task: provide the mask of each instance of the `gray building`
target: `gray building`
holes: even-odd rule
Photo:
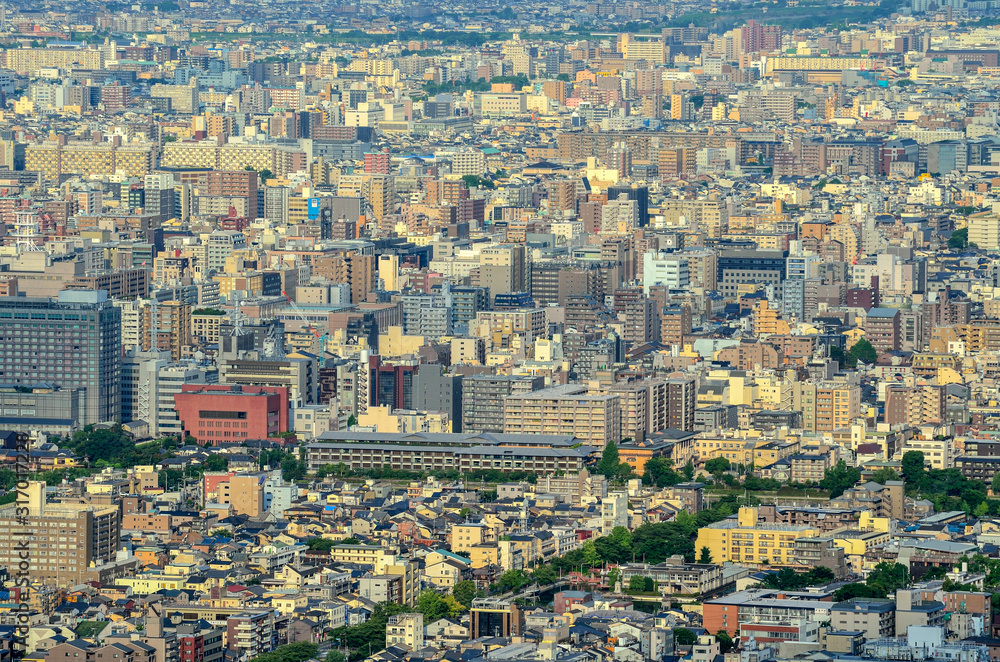
[[[439,411],[447,413],[453,424],[452,431],[456,433],[462,432],[462,377],[458,375],[444,374],[434,364],[427,364],[417,371],[413,379],[413,407],[418,410]]]
[[[830,609],[830,618],[832,629],[839,631],[861,631],[865,633],[866,639],[877,639],[881,637],[890,637],[895,635],[895,618],[896,604],[892,600],[876,598],[853,598],[849,600],[837,603]]]
[[[423,336],[428,339],[434,340],[451,334],[452,310],[450,294],[433,295],[427,294],[404,295],[401,299],[404,333],[410,335]]]
[[[0,385],[0,425],[3,429],[18,432],[31,432],[39,429],[48,434],[70,435],[80,428],[86,403],[85,390],[78,388],[63,389],[47,384],[38,384],[27,386]]]
[[[120,420],[121,311],[108,300],[108,293],[103,290],[60,291],[58,299],[6,297],[0,303],[0,335],[3,341],[0,351],[0,383],[28,387],[44,383],[64,389],[84,389],[86,403],[79,422],[83,425]]]
[[[544,378],[532,376],[473,375],[465,377],[462,381],[462,431],[467,432],[504,432],[504,399],[507,395],[528,393],[544,388]]]

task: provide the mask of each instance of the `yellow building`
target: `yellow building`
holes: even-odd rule
[[[791,331],[788,323],[781,318],[781,314],[779,310],[771,307],[768,299],[761,299],[754,306],[752,320],[752,326],[754,334],[759,337],[770,335],[783,335],[790,334]]]
[[[164,590],[180,590],[184,588],[191,574],[174,575],[154,570],[140,573],[133,577],[127,577],[117,580],[118,584],[131,587],[133,595],[149,595]]]
[[[822,533],[819,529],[809,526],[801,526],[770,523],[758,523],[758,509],[754,507],[741,507],[737,520],[723,520],[699,529],[695,550],[707,547],[715,564],[729,561],[746,565],[773,566],[795,566],[794,553],[796,538],[816,538]]]
[[[380,355],[386,358],[393,358],[400,357],[410,354],[416,355],[425,343],[424,336],[412,335],[405,335],[401,326],[389,326],[384,334],[379,334],[379,351]]]
[[[25,168],[43,173],[46,178],[55,181],[62,175],[97,176],[110,176],[119,174],[131,177],[143,177],[154,169],[154,150],[152,145],[118,145],[111,143],[64,143],[57,139],[38,144],[28,145],[25,149]]]
[[[732,463],[748,466],[752,463],[755,468],[767,467],[797,452],[799,448],[798,439],[778,439],[753,436],[754,431],[747,431],[731,436],[716,435],[695,440],[695,451],[699,463],[719,457],[724,457]]]

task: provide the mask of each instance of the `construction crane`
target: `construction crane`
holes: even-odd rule
[[[300,318],[304,324],[304,328],[311,332],[319,342],[320,349],[322,352],[329,337],[329,329],[326,329],[322,335],[308,319],[304,312],[284,290],[280,293],[284,296],[289,306]]]

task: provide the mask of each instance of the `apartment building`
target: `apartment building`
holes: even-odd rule
[[[418,612],[394,615],[389,618],[386,634],[386,646],[401,646],[413,651],[418,651],[424,648],[424,631],[423,614]]]
[[[570,434],[593,446],[602,448],[610,441],[621,442],[621,404],[619,395],[588,395],[586,387],[575,385],[562,385],[548,388],[526,394],[517,394],[504,397],[504,433],[550,434]]]
[[[155,153],[153,145],[123,145],[117,142],[96,144],[90,143],[66,142],[64,138],[48,140],[40,144],[30,144],[25,149],[25,169],[41,172],[49,181],[58,181],[63,175],[77,175],[83,177],[124,175],[130,177],[144,177],[155,168]]]
[[[887,308],[873,308],[868,311],[864,324],[865,338],[878,352],[888,352],[901,350],[901,318],[899,310]]]
[[[707,631],[716,632],[723,629],[732,636],[738,636],[742,624],[762,622],[788,622],[801,619],[822,621],[828,619],[833,602],[804,594],[788,595],[788,592],[754,589],[735,593],[705,602],[703,608],[703,626]]]
[[[59,586],[72,586],[88,581],[90,569],[115,561],[119,545],[119,512],[117,507],[62,503],[47,503],[44,482],[30,481],[26,490],[28,503],[13,503],[0,506],[0,564],[10,568],[17,568],[23,559],[18,544],[23,540],[27,540],[28,572],[31,580]],[[28,514],[25,519],[17,510],[27,506]],[[33,532],[30,538],[23,537],[18,533],[24,530]]]
[[[806,382],[796,382],[793,391],[793,409],[803,413],[803,429],[812,432],[830,432],[850,427],[851,423],[861,414],[861,391],[859,386],[845,383],[827,382],[818,383]]]
[[[192,324],[191,317],[192,305],[173,300],[164,302],[154,302],[142,308],[142,351],[170,351],[172,360],[176,361],[181,358],[183,349],[191,344],[191,336]]]
[[[944,422],[947,399],[947,390],[945,386],[929,385],[908,387],[901,385],[889,385],[886,390],[885,401],[885,422],[891,426],[898,425],[904,425],[914,427],[926,424],[940,424]]]
[[[5,67],[19,73],[33,76],[37,75],[39,70],[52,68],[68,70],[72,69],[99,70],[104,69],[104,51],[97,49],[43,47],[45,48],[24,48],[10,49],[4,52]]]
[[[813,527],[758,522],[759,510],[754,507],[741,507],[736,520],[723,520],[699,529],[696,545],[696,549],[708,548],[715,563],[724,563],[728,561],[754,566],[795,566],[795,541],[799,538],[809,538],[821,535],[820,531]]]

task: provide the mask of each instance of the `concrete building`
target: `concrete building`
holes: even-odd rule
[[[30,481],[26,490],[27,501],[0,506],[0,561],[7,568],[17,568],[26,553],[28,560],[28,575],[31,580],[59,586],[75,585],[88,581],[88,570],[113,562],[119,547],[119,512],[117,507],[62,503],[46,503],[45,483]],[[61,539],[58,544],[48,544],[41,539],[43,535]],[[34,539],[21,537],[18,532],[24,530],[32,531]],[[24,539],[27,543],[27,550],[19,551],[19,543]],[[18,510],[25,507],[29,510],[26,518]]]
[[[62,291],[57,300],[16,297],[0,298],[0,336],[4,341],[0,347],[0,383],[30,386],[45,383],[65,388],[81,388],[85,393],[86,403],[80,423],[84,425],[120,419],[121,313],[110,301],[106,291]]]
[[[389,618],[386,634],[386,646],[402,646],[414,652],[424,648],[424,631],[423,614],[418,612],[394,615]]]
[[[591,445],[602,449],[609,441],[621,442],[621,410],[619,395],[588,395],[586,387],[574,385],[552,387],[525,394],[512,394],[503,399],[504,433],[550,434],[571,434]]]
[[[473,375],[462,379],[461,393],[462,411],[462,432],[504,432],[504,398],[512,394],[528,393],[542,389],[544,385],[544,378],[531,376]]]

